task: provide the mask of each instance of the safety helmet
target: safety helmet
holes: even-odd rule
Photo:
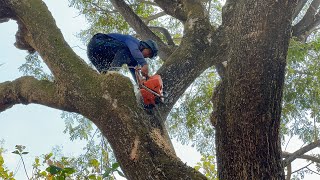
[[[152,56],[149,58],[153,58],[157,56],[158,50],[158,46],[155,41],[148,39],[150,40],[142,41],[141,40],[141,44],[146,48],[151,49],[152,53]]]

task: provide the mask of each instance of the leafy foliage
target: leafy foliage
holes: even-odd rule
[[[92,132],[93,128],[93,123],[84,117],[80,115],[75,113],[64,112],[61,114],[61,118],[64,119],[66,126],[65,130],[62,132],[67,133],[69,133],[70,137],[70,140],[74,140],[78,139],[83,140],[81,139],[88,140],[89,140],[89,137]]]
[[[213,156],[209,156],[210,155],[206,156],[202,156],[201,160],[200,160],[195,167],[196,170],[202,170],[204,174],[208,179],[213,180],[218,180],[217,173],[216,164],[214,160],[215,160],[215,157]]]
[[[100,180],[105,179],[110,180],[114,180],[115,178],[114,174],[115,172],[119,175],[124,177],[124,175],[120,169],[119,164],[116,162],[111,163],[107,150],[106,152],[101,144],[91,148],[89,148],[94,150],[87,151],[84,155],[78,157],[67,157],[60,154],[61,149],[57,149],[52,152],[36,157],[33,163],[32,168],[33,166],[32,174],[30,179],[26,171],[27,179],[34,180],[38,180],[42,179],[55,180],[76,179],[85,179]],[[2,149],[0,149],[0,178],[7,180],[14,180],[14,174],[8,170],[4,167],[4,163],[2,155]],[[11,153],[19,155],[23,161],[22,155],[26,155],[29,153],[25,151],[26,147],[21,145],[17,145],[16,150]],[[98,147],[103,152],[96,152]],[[100,153],[102,156],[98,157]]]
[[[210,115],[212,111],[211,97],[213,92],[213,88],[215,87],[219,80],[218,76],[213,69],[209,69],[200,76],[188,89],[171,112],[167,122],[170,130],[171,135],[176,138],[184,144],[192,143],[192,146],[196,147],[198,151],[204,154],[212,154],[214,147],[214,130],[209,120]]]
[[[44,65],[43,67],[43,62],[39,58],[39,54],[37,52],[27,55],[25,59],[26,61],[24,64],[19,67],[19,71],[23,72],[25,76],[26,75],[31,75],[40,80],[53,80],[53,76],[45,71],[44,67],[47,67]]]
[[[1,140],[0,141],[0,179],[9,180],[14,180],[14,176],[13,172],[9,172],[11,171],[7,169],[4,164],[5,162],[3,157],[2,154],[4,151],[3,147],[2,149],[3,143],[5,141]]]
[[[288,63],[284,90],[283,107],[283,120],[286,126],[283,126],[283,132],[298,136],[303,142],[312,142],[320,135],[317,127],[320,120],[319,116],[320,98],[320,80],[319,61],[320,39],[318,38],[313,41],[307,43],[303,43],[292,39],[288,54]]]

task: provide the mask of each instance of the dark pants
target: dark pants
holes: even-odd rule
[[[130,64],[130,60],[129,55],[130,52],[127,46],[123,43],[105,34],[97,33],[99,34],[94,35],[88,44],[87,53],[89,59],[92,63],[97,69],[100,73],[103,73],[107,71],[112,67],[120,67],[124,64]]]

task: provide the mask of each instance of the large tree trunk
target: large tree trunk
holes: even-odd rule
[[[282,94],[285,72],[286,58],[290,36],[291,17],[293,6],[293,1],[272,1],[258,0],[253,3],[250,1],[232,1],[225,5],[223,13],[223,24],[226,30],[226,36],[228,41],[229,47],[227,54],[228,65],[226,71],[226,75],[216,92],[216,96],[213,100],[218,102],[218,110],[216,114],[216,138],[218,165],[219,179],[223,180],[248,179],[284,179],[284,173],[281,161],[281,146],[279,138],[279,132]]]

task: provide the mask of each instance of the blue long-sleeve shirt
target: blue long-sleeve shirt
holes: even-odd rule
[[[115,33],[109,33],[111,34],[107,34],[107,35],[120,41],[126,44],[127,48],[128,47],[131,54],[130,58],[133,63],[131,64],[135,64],[134,61],[136,61],[139,65],[143,66],[148,63],[145,60],[143,55],[139,48],[140,44],[140,41],[132,36],[128,35],[126,35]]]

